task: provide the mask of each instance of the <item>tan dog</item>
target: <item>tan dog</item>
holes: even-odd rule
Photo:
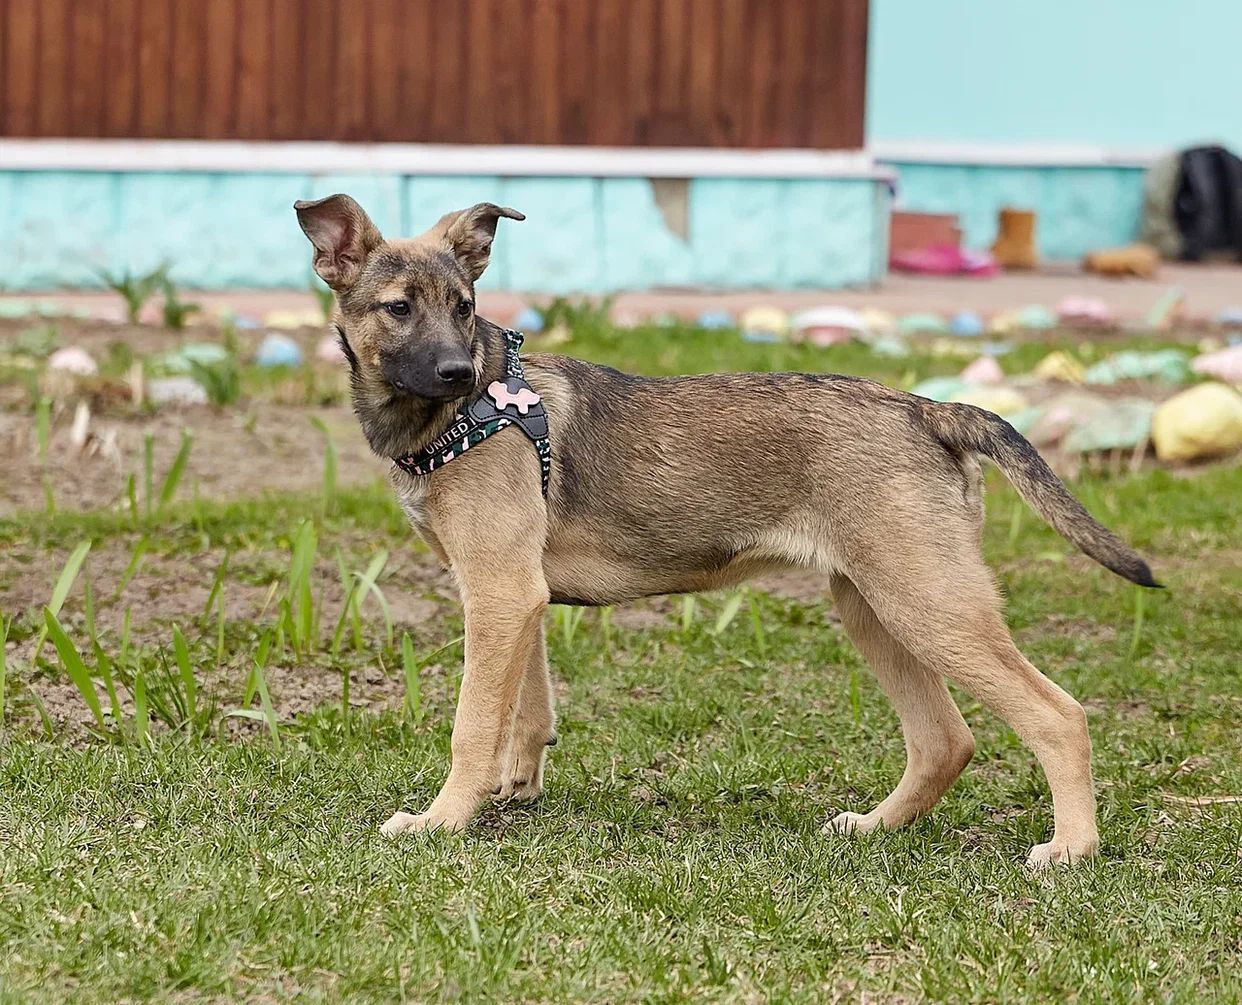
[[[1006,720],[1037,756],[1048,777],[1055,815],[1052,839],[1030,851],[1031,865],[1089,857],[1098,847],[1090,742],[1082,707],[1023,658],[1006,629],[993,579],[981,558],[981,454],[994,460],[1031,506],[1065,537],[1112,571],[1142,585],[1156,586],[1143,559],[1085,512],[1026,440],[1001,418],[969,405],[936,403],[853,377],[802,374],[733,374],[649,380],[554,354],[525,357],[526,378],[546,405],[553,452],[546,499],[531,439],[507,428],[426,477],[393,468],[392,482],[409,519],[455,576],[463,596],[466,626],[465,672],[452,737],[452,765],[440,794],[419,816],[397,812],[383,827],[384,834],[466,826],[489,795],[530,799],[541,791],[545,748],[556,740],[542,621],[547,603],[610,604],[644,596],[715,589],[772,569],[809,568],[822,572],[846,628],[900,714],[909,760],[895,791],[868,813],[843,813],[828,824],[836,832],[900,826],[931,809],[973,756],[974,740],[944,683],[951,678]],[[338,195],[296,205],[299,222],[314,245],[314,270],[337,292],[339,337],[350,364],[354,407],[370,445],[381,457],[400,458],[443,436],[458,407],[477,400],[505,374],[505,332],[474,314],[474,284],[486,267],[498,217],[523,218],[489,203],[447,215],[418,239],[386,241],[355,201]]]

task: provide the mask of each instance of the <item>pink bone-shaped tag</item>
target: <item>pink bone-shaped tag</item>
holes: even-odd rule
[[[540,402],[540,396],[528,387],[522,387],[515,393],[510,391],[504,382],[494,381],[489,386],[487,390],[488,395],[493,399],[499,409],[503,410],[510,405],[515,405],[521,415],[528,414],[530,406]]]

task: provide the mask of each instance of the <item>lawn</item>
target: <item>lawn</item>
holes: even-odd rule
[[[810,579],[777,579],[738,593],[653,601],[598,612],[554,607],[547,619],[561,725],[540,802],[489,807],[469,833],[385,841],[376,831],[393,810],[419,811],[434,795],[446,769],[462,624],[449,583],[407,530],[383,483],[327,464],[302,488],[215,497],[168,478],[175,441],[151,470],[152,502],[23,511],[0,521],[0,604],[8,629],[0,766],[0,1001],[167,999],[565,1001],[1234,1001],[1242,999],[1242,802],[1242,722],[1242,468],[1234,461],[1177,473],[1151,465],[1123,476],[1083,475],[1072,486],[1097,515],[1147,553],[1167,590],[1143,593],[1080,557],[992,478],[985,549],[1007,594],[1014,636],[1030,658],[1086,705],[1095,746],[1103,853],[1091,864],[1033,874],[1022,865],[1027,849],[1051,833],[1051,805],[1039,766],[1006,727],[958,693],[980,745],[973,764],[932,815],[904,831],[848,838],[820,833],[833,811],[869,808],[897,782],[905,757],[896,717]],[[745,344],[731,334],[587,325],[564,350],[645,372],[791,367],[865,373],[900,384],[962,365],[931,353],[880,361],[861,346],[824,350]],[[91,675],[98,717],[73,676]],[[1048,344],[1014,350],[1038,359]]]

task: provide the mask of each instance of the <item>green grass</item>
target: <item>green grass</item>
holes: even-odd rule
[[[24,645],[55,622],[38,668],[8,656],[0,760],[0,1001],[169,999],[557,1001],[1236,1001],[1242,998],[1242,804],[1190,805],[1190,797],[1242,795],[1242,467],[1217,466],[1184,476],[1154,469],[1114,479],[1086,477],[1073,487],[1097,514],[1148,553],[1167,590],[1145,595],[1084,560],[992,478],[985,546],[1007,595],[1014,634],[1031,659],[1087,705],[1096,753],[1103,851],[1094,863],[1035,875],[1021,865],[1029,846],[1049,836],[1052,810],[1041,771],[1011,731],[958,694],[980,746],[972,766],[930,817],[903,831],[848,839],[819,831],[831,812],[872,806],[899,778],[905,755],[895,716],[824,603],[753,592],[672,601],[632,628],[622,612],[553,610],[546,619],[561,719],[543,799],[532,805],[491,805],[468,833],[384,841],[376,830],[393,811],[424,809],[446,773],[462,621],[452,608],[424,624],[387,623],[388,571],[411,547],[402,517],[383,486],[345,488],[326,478],[324,492],[230,501],[170,498],[144,521],[127,512],[32,514],[0,523],[0,546],[20,575],[44,575],[48,602],[65,557],[83,541],[93,546],[51,623],[40,608],[4,612],[10,638]],[[97,625],[130,594],[92,570],[107,548],[120,554],[116,577],[138,581],[162,559],[192,557],[200,567],[205,606],[177,623],[155,614],[142,627],[158,641],[139,644]],[[707,358],[708,337],[600,334],[586,340],[589,355],[627,366],[649,351],[648,370],[802,366],[818,350],[728,344],[728,353]],[[351,710],[348,691],[297,718],[282,712],[271,675],[294,670],[346,682],[350,673],[379,667],[405,694],[388,713]],[[78,716],[94,735],[41,722],[39,694],[88,674],[101,681],[106,677],[144,709],[117,728],[112,697]],[[272,583],[276,592],[262,622],[226,617],[231,590]],[[842,355],[840,369],[872,373],[889,365]],[[317,592],[326,581],[351,599],[331,605]]]

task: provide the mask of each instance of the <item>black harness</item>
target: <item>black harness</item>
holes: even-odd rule
[[[505,378],[492,382],[482,394],[456,412],[447,429],[420,450],[393,459],[396,465],[411,475],[428,475],[507,426],[515,425],[530,439],[539,458],[542,494],[547,495],[551,464],[551,448],[547,417],[541,398],[526,381],[519,354],[523,336],[516,331],[505,330]]]

